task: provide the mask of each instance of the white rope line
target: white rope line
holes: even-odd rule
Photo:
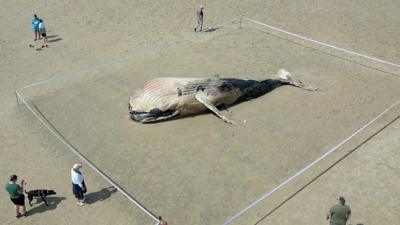
[[[35,117],[63,144],[77,156],[84,162],[88,165],[98,174],[104,179],[117,189],[119,191],[129,200],[150,217],[157,222],[159,222],[159,221],[154,214],[144,207],[128,193],[123,189],[103,172],[99,169],[90,161],[78,151],[78,150],[65,140],[65,138],[60,135],[60,133],[55,130],[43,117],[43,116],[36,112],[37,110],[32,107],[23,96],[22,94],[17,91],[17,95],[19,98]]]
[[[285,186],[289,183],[294,179],[302,174],[329,155],[335,151],[344,144],[355,136],[373,123],[378,119],[395,107],[400,104],[400,101],[398,101],[392,105],[385,110],[372,120],[356,131],[348,137],[332,148],[320,157],[305,167],[273,189],[233,216],[224,222],[223,225],[227,225],[239,217],[245,212],[252,208],[278,190]],[[249,21],[269,28],[292,36],[308,41],[331,48],[351,54],[365,58],[382,63],[400,68],[400,64],[398,64],[380,59],[359,53],[332,45],[299,35],[279,28],[274,27],[264,23],[242,16],[241,18],[245,19]]]
[[[282,183],[261,197],[232,217],[223,223],[223,225],[226,225],[230,223],[241,215],[248,210],[252,208],[260,202],[271,195],[275,192],[280,189],[286,185],[294,179],[302,174],[310,168],[322,160],[329,155],[334,152],[340,147],[359,133],[365,129],[392,109],[398,105],[400,104],[400,101],[398,101],[392,105],[385,110],[376,117],[366,124],[357,130],[348,137],[332,148],[320,157],[302,169]]]
[[[73,72],[60,75],[56,75],[48,79],[47,79],[32,83],[17,89],[17,90],[21,90],[47,83],[50,83],[65,79],[82,75],[114,64],[122,62],[135,57],[142,56],[155,51],[163,49],[180,44],[202,36],[198,33],[187,33],[183,35],[183,36],[168,42],[159,44],[151,47],[132,52],[124,56],[115,58],[103,63],[98,64],[91,67],[85,68],[81,70]],[[214,26],[205,29],[201,32],[206,32],[210,30],[217,29],[234,22],[239,20],[238,16],[227,21],[225,21]]]
[[[366,55],[342,48],[329,44],[312,39],[281,29],[261,22],[245,17],[242,18],[245,19],[251,22],[261,25],[280,32],[311,42],[327,47],[344,52],[375,61],[385,64],[393,66],[400,68],[400,64],[395,63],[377,58]]]
[[[103,63],[74,72],[61,75],[56,75],[48,79],[40,81],[27,85],[16,90],[17,100],[20,99],[24,104],[41,123],[63,144],[92,168],[96,172],[124,195],[128,199],[159,224],[159,220],[155,216],[138,202],[128,193],[87,159],[76,149],[63,138],[43,117],[31,106],[29,104],[20,92],[25,89],[47,83],[51,83],[60,80],[79,76],[83,74],[103,68],[116,63],[122,62],[135,57],[144,55],[154,51],[176,45],[192,39],[199,36],[194,33],[189,33],[188,35],[169,42],[152,47],[133,52],[125,56],[113,59],[104,63]],[[223,225],[227,225],[236,219],[244,213],[286,185],[294,179],[335,151],[341,146],[365,129],[385,114],[395,107],[400,104],[400,101],[398,101],[369,122],[342,141],[319,158],[308,165],[294,175],[254,202],[226,221],[225,221]],[[218,28],[230,23],[234,22],[240,19],[240,24],[243,18],[249,21],[269,28],[307,41],[354,55],[396,67],[400,67],[400,64],[395,63],[366,55],[342,48],[333,45],[318,41],[271,26],[246,17],[241,16],[220,24],[213,28]],[[207,30],[213,29],[212,27]]]
[[[124,56],[112,59],[106,62],[95,65],[91,67],[85,68],[79,71],[54,76],[48,79],[36,82],[17,89],[15,92],[18,104],[20,99],[23,103],[36,118],[63,144],[84,162],[88,165],[98,174],[118,190],[130,201],[150,217],[158,224],[160,223],[157,217],[134,198],[103,172],[73,146],[46,120],[44,116],[37,112],[35,108],[30,105],[21,92],[25,89],[48,83],[52,83],[61,80],[79,76],[87,73],[93,71],[136,57],[145,55],[154,51],[166,48],[186,42],[196,37],[200,37],[200,35],[196,33],[189,33],[181,37],[171,41],[130,53]],[[236,21],[240,18],[236,17],[228,21],[223,22],[202,31],[203,32],[219,28]]]

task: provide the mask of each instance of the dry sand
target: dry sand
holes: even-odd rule
[[[89,158],[155,213],[163,215],[171,224],[219,224],[278,184],[370,120],[399,97],[399,70],[309,45],[246,25],[242,30],[233,25],[204,34],[190,42],[102,69],[79,78],[31,90],[27,94],[54,126]],[[30,188],[54,188],[58,193],[49,208],[39,205],[33,206],[30,217],[16,221],[7,195],[3,190],[0,218],[1,224],[153,224],[153,222],[87,167],[83,169],[89,186],[88,206],[76,208],[70,189],[69,168],[77,159],[48,132],[25,108],[16,106],[14,90],[26,84],[101,63],[118,56],[184,35],[191,35],[194,8],[199,1],[176,2],[172,1],[121,2],[87,1],[83,3],[37,1],[26,3],[2,3],[3,27],[13,26],[1,35],[1,124],[1,174],[5,181],[13,172],[28,180]],[[396,148],[399,144],[398,121],[392,124],[361,147],[357,146],[398,115],[398,108],[307,174],[243,216],[234,224],[294,224],[324,223],[323,216],[338,194],[346,195],[354,213],[351,223],[392,224],[400,218],[395,212],[400,202],[398,198],[398,170]],[[211,1],[203,3],[206,7],[206,26],[227,20],[240,14],[301,34],[391,61],[400,62],[398,32],[400,5],[395,2],[338,1],[334,3],[315,1],[266,1],[233,2]],[[323,89],[312,93],[289,87],[283,87],[263,97],[231,108],[235,120],[247,119],[248,123],[230,127],[211,114],[145,126],[128,120],[126,103],[132,90],[148,79],[167,75],[209,77],[216,73],[226,76],[260,79],[271,76],[282,66],[306,82]],[[33,38],[29,24],[33,12],[46,20],[51,39],[50,48],[39,51],[28,47]],[[352,149],[356,150],[272,213],[270,211]]]

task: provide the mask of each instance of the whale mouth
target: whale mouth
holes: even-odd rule
[[[155,122],[168,119],[172,117],[176,116],[180,113],[178,111],[174,110],[170,110],[162,111],[157,108],[155,108],[148,112],[140,112],[132,110],[130,110],[130,116],[132,120],[143,123],[148,123]]]

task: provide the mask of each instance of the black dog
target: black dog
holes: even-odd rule
[[[49,195],[54,195],[57,193],[53,190],[50,190],[40,189],[38,190],[32,190],[28,192],[24,191],[28,194],[29,204],[31,207],[32,205],[32,203],[31,203],[34,198],[41,198],[48,207],[48,205],[47,198],[45,198]]]

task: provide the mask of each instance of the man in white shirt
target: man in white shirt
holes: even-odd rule
[[[82,206],[85,205],[84,199],[84,195],[86,192],[86,186],[84,182],[84,178],[80,170],[82,167],[83,166],[79,163],[75,163],[71,169],[71,175],[73,191],[74,196],[76,197],[78,201],[77,204],[78,205]]]
[[[45,24],[43,20],[41,19],[39,19],[39,24],[38,26],[40,35],[43,37],[44,45],[43,43],[42,48],[47,47],[48,47],[47,41],[48,43],[47,37]]]
[[[200,30],[198,31],[202,31],[203,22],[204,14],[203,9],[204,9],[203,5],[200,5],[200,6],[196,12],[197,20],[197,25],[194,29],[195,33],[199,27],[200,25]]]

